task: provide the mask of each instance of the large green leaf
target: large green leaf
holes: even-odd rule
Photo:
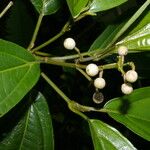
[[[116,45],[123,44],[121,45],[126,45],[129,49],[132,52],[137,51],[150,50],[150,25],[149,21],[150,15],[150,11],[148,10],[149,11],[145,11],[141,17],[140,17],[138,21],[136,21],[134,25],[133,24],[134,28],[132,28],[130,32],[127,34],[125,38],[116,44]]]
[[[122,4],[128,0],[93,0],[89,7],[90,7],[89,10],[91,12],[95,12],[104,11],[118,6]]]
[[[125,23],[121,23],[121,24],[110,25],[106,28],[102,34],[100,34],[100,37],[99,35],[91,46],[89,50],[90,51],[98,49],[102,49],[107,47],[107,46],[114,37],[122,27],[124,24]]]
[[[67,0],[67,3],[69,7],[71,13],[73,17],[73,18],[77,18],[82,12],[87,11],[88,13],[90,12],[92,14],[96,12],[104,11],[110,9],[114,7],[116,7],[127,1],[128,0]]]
[[[23,48],[13,43],[7,41],[1,40],[0,41],[0,90],[0,116],[2,116],[6,113],[20,101],[35,84],[37,81],[39,77],[40,73],[40,69],[39,64],[31,54]]]
[[[87,3],[88,5],[89,0],[67,0],[67,3],[70,11],[73,17],[74,18],[75,18],[82,12],[87,8]]]
[[[130,35],[131,35],[131,34],[136,32],[146,25],[149,24],[150,20],[149,21],[150,15],[150,11],[148,10],[149,11],[144,11],[143,13],[139,18],[133,25],[133,29],[127,34]]]
[[[89,119],[89,124],[92,136],[94,146],[94,150],[134,150],[136,149],[122,134],[114,128],[105,123],[102,122],[102,121],[91,119],[90,121]]]
[[[141,50],[139,51],[146,50],[150,50],[150,23],[149,23],[143,27],[139,30],[137,32],[133,33],[130,35],[126,37],[121,41],[116,44],[117,45],[123,45],[127,46],[129,50],[135,50],[133,51]]]
[[[118,98],[116,98],[108,102],[104,107],[108,112],[109,115],[113,118],[119,122],[123,124],[137,134],[145,139],[149,140],[150,142],[150,107],[149,109],[150,103],[150,87],[146,87],[144,88],[138,89],[133,92],[132,94],[128,95]]]
[[[60,4],[61,0],[31,0],[32,3],[38,12],[39,14],[48,15],[55,13],[60,7]]]
[[[0,149],[3,150],[53,150],[54,148],[53,130],[52,125],[51,119],[47,104],[45,98],[39,93],[36,99],[35,103],[33,103],[26,114],[22,119],[16,126],[12,131],[0,144]]]

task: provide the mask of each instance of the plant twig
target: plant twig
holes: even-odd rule
[[[42,13],[41,13],[38,18],[38,19],[34,32],[31,40],[29,45],[27,49],[30,50],[33,48],[38,34],[38,32],[40,28],[41,23],[44,16]]]
[[[107,48],[111,46],[113,45],[111,44],[114,44],[121,35],[133,24],[144,11],[148,6],[150,4],[150,0],[147,0],[138,10],[127,22],[117,34],[114,38],[109,44],[107,47]]]
[[[51,58],[49,57],[39,57],[41,56],[37,57],[37,58],[41,63],[45,63],[53,65],[61,66],[65,67],[74,68],[79,69],[77,68],[82,69],[86,69],[86,67],[87,65],[80,64],[78,63],[79,64],[64,62],[66,61],[57,60],[59,61],[55,60],[51,60]],[[100,70],[116,69],[118,69],[118,63],[112,63],[110,64],[100,65],[98,66]],[[124,63],[123,66],[127,66],[128,64],[130,67],[131,63],[132,62],[126,62],[128,63]],[[80,70],[79,70],[80,72],[82,71]]]
[[[86,120],[90,119],[85,115],[84,116],[83,112],[92,112],[90,111],[99,112],[107,113],[109,112],[118,113],[117,111],[109,110],[103,108],[99,109],[93,108],[95,107],[85,106],[80,104],[74,101],[69,99],[58,87],[55,83],[51,81],[49,77],[44,73],[42,71],[41,75],[52,88],[63,98],[68,105],[69,109],[73,112],[77,114]]]
[[[77,67],[75,63],[68,63],[64,61],[58,60],[52,60],[48,57],[42,57],[38,56],[37,58],[41,63],[45,63],[53,65],[62,66],[64,67],[75,68]],[[78,68],[79,67],[83,69],[87,68],[86,67],[86,65],[78,64]]]
[[[86,72],[81,69],[77,67],[76,68],[87,80],[91,82],[92,80],[92,78],[87,75]]]
[[[83,108],[80,108],[79,105],[81,105],[69,99],[58,87],[53,81],[52,83],[52,79],[51,81],[46,74],[42,72],[41,75],[52,88],[64,99],[62,100],[66,100],[65,101],[68,105],[69,109],[73,112],[79,115],[83,118],[87,120],[89,118],[87,116],[82,113],[83,111],[84,113]],[[86,106],[85,109],[87,109]]]
[[[10,8],[13,4],[13,2],[11,0],[8,4],[0,14],[0,18],[2,18],[4,15]]]
[[[33,49],[32,48],[32,53],[34,53],[34,52],[39,50],[43,48],[56,40],[60,37],[66,32],[70,30],[70,21],[68,21],[64,26],[60,32],[53,37],[49,39],[49,40],[38,46]]]
[[[150,0],[147,0],[138,10],[127,22],[122,28],[116,35],[112,40],[107,46],[107,47],[102,50],[102,51],[98,49],[97,50],[93,50],[96,52],[92,54],[95,54],[91,57],[88,58],[91,59],[89,58],[99,60],[111,54],[115,49],[114,45],[113,47],[111,47],[118,39],[122,34],[124,34],[125,31],[133,24],[144,11],[149,5],[150,4]]]
[[[50,79],[46,74],[42,72],[41,75],[47,82],[59,95],[68,103],[71,101],[58,87],[54,82],[53,83],[51,79],[50,81]]]

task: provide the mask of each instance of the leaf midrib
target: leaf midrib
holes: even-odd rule
[[[18,87],[22,81],[26,76],[30,70],[32,68],[30,67],[29,66],[28,70],[22,78],[15,88],[0,102],[0,106],[1,105],[6,102],[5,101],[9,96],[10,98],[10,96]],[[7,109],[7,108],[6,107],[6,109]]]
[[[25,124],[23,135],[21,141],[19,148],[19,150],[21,150],[23,144],[23,140],[24,140],[27,129],[29,120],[29,111],[28,111],[26,119]],[[30,107],[30,109],[31,109],[31,108]]]
[[[0,74],[3,73],[11,71],[16,69],[23,68],[27,66],[31,67],[31,66],[35,64],[39,64],[39,62],[33,61],[34,62],[29,62],[25,64],[23,64],[13,67],[7,68],[9,69],[2,70],[1,69]]]
[[[4,52],[0,51],[0,54],[9,55],[12,57],[14,57],[14,58],[19,60],[25,63],[28,62],[27,60],[23,59],[22,58],[17,56],[17,55]]]
[[[42,139],[43,143],[43,147],[45,147],[45,144],[44,146],[45,143],[45,139],[44,141],[45,137],[44,139],[44,133],[43,128],[41,124],[42,124],[40,119],[40,115],[37,107],[35,106],[37,105],[33,105],[35,109],[35,110],[37,113],[38,118],[40,123],[41,130],[43,137]]]

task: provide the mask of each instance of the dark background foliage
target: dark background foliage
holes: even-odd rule
[[[69,150],[92,150],[93,146],[88,126],[86,122],[71,112],[69,110],[66,105],[61,99],[47,83],[41,79],[35,89],[41,91],[45,96],[48,101],[53,120],[54,133],[55,137],[55,149],[62,150],[60,149]],[[100,13],[93,17],[87,17],[73,25],[72,30],[68,32],[63,36],[42,50],[46,52],[50,51],[54,55],[65,55],[70,53],[63,48],[63,40],[67,37],[73,37],[81,51],[87,51],[96,38],[108,25],[119,22],[128,18],[142,5],[145,0],[129,0],[128,2],[116,9],[116,8]],[[57,84],[70,98],[76,100],[81,104],[99,107],[103,106],[105,102],[112,98],[117,97],[122,95],[120,91],[120,84],[122,83],[122,79],[120,75],[117,71],[113,70],[106,71],[104,75],[107,81],[107,87],[102,92],[104,93],[105,99],[104,103],[97,105],[93,103],[92,96],[94,89],[80,73],[74,70],[70,69],[53,66],[47,66],[41,65],[41,67]],[[0,37],[18,44],[26,48],[28,45],[31,38],[38,15],[29,0],[16,0],[13,7],[10,10],[0,21]],[[63,1],[62,6],[57,13],[44,18],[37,38],[36,45],[38,45],[58,33],[70,16],[68,8],[65,1]],[[113,126],[123,133],[123,135],[129,139],[139,150],[146,150],[149,145],[147,141],[139,137],[119,123],[113,120],[105,114],[91,113],[93,114],[86,114],[93,118],[97,118],[104,121]],[[127,60],[134,60],[141,78],[134,86],[135,89],[141,87],[150,85],[150,69],[145,69],[147,65],[148,67],[149,57],[146,53],[128,55]],[[0,123],[0,135],[1,139],[5,136],[10,129],[14,126],[21,115],[21,111],[16,108],[23,108],[24,100],[19,105],[5,116]],[[101,61],[102,64],[115,61],[115,57],[111,56],[106,59]],[[0,0],[0,11],[4,8],[9,1],[7,0]],[[139,61],[139,56],[141,57]]]

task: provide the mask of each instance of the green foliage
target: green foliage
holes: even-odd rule
[[[105,104],[104,108],[107,110],[108,110],[108,114],[113,118],[119,122],[123,124],[137,134],[146,139],[150,141],[150,129],[149,131],[150,123],[149,107],[150,103],[150,87],[145,87],[147,88],[143,88],[135,90],[132,94],[118,98],[116,98],[112,100]]]
[[[71,13],[74,18],[78,17],[80,14],[88,8],[87,5],[89,1],[90,0],[83,0],[85,1],[81,0],[67,0],[67,2],[69,9]]]
[[[90,121],[89,119],[89,124],[93,141],[94,145],[94,149],[97,150],[104,150],[108,149],[113,150],[119,150],[124,149],[133,150],[137,149],[122,135],[121,134],[121,133],[114,128],[99,120],[97,120],[91,119]]]
[[[128,0],[104,0],[106,1],[102,0],[92,0],[92,1],[89,7],[90,7],[89,10],[91,12],[95,12],[104,11],[118,6],[126,2]]]
[[[60,7],[60,0],[31,0],[32,3],[38,12],[38,13],[44,15],[42,16],[49,15],[50,15],[56,12]]]
[[[115,45],[117,45],[121,44],[127,46],[130,51],[135,52],[139,52],[145,50],[146,50],[146,51],[150,49],[150,43],[149,39],[150,35],[150,25],[149,23],[150,11],[145,11],[143,16],[139,19],[141,20],[136,22],[136,26],[133,27],[126,36],[125,38],[120,41]]]
[[[138,21],[134,24],[132,25],[134,25],[132,30],[130,31],[128,35],[132,35],[131,34],[136,32],[142,28],[146,25],[149,24],[150,11],[148,10],[146,10],[143,14],[139,19],[140,20],[136,20]]]
[[[39,64],[38,64],[33,56],[23,48],[13,43],[2,40],[0,40],[0,63],[1,61],[0,68],[0,81],[1,85],[0,90],[0,115],[1,117],[5,114],[17,104],[29,91],[35,84],[38,80],[40,72],[39,68]]]
[[[0,149],[7,150],[20,150],[27,149],[38,150],[36,149],[45,150],[52,150],[54,149],[53,130],[50,115],[48,108],[48,106],[45,99],[41,93],[39,93],[35,101],[30,107],[28,111],[27,111],[25,115],[11,132],[0,144]]]
[[[121,23],[121,24],[110,25],[105,29],[103,33],[99,35],[91,46],[89,50],[90,51],[97,49],[103,49],[107,47],[107,46],[114,37],[122,27],[124,24],[125,23]]]
[[[128,47],[128,49],[136,51],[140,50],[138,51],[146,50],[150,50],[150,23],[148,24],[147,24],[142,28],[136,32],[126,37],[121,41],[116,44],[117,45],[124,45]]]
[[[127,46],[128,49],[133,52],[139,52],[147,50],[149,51],[150,49],[150,27],[149,20],[148,20],[150,16],[150,12],[148,11],[144,17],[139,21],[138,25],[133,28],[126,36],[125,38],[118,42],[116,44],[117,47],[112,51],[116,52],[117,48],[119,45],[123,45]],[[89,50],[91,51],[92,50],[98,49],[100,50],[106,48],[109,43],[113,40],[116,35],[121,29],[124,25],[125,24],[124,22],[119,24],[110,25],[106,28],[102,34],[100,34],[91,46]]]
[[[77,18],[78,16],[84,12],[86,12],[90,14],[93,14],[97,12],[104,11],[110,9],[114,7],[116,7],[127,1],[128,0],[104,0],[106,1],[100,0],[83,0],[85,1],[81,0],[67,0],[67,3],[71,13],[73,17],[73,18]]]
[[[94,150],[126,150],[135,150],[139,145],[134,141],[135,148],[131,143],[133,139],[130,136],[130,130],[137,134],[138,142],[141,136],[145,140],[150,141],[150,113],[149,104],[150,106],[149,67],[148,63],[150,56],[150,25],[149,21],[150,15],[148,8],[150,1],[148,0],[141,6],[136,3],[136,7],[141,7],[133,14],[128,15],[128,5],[123,5],[128,0],[66,0],[66,3],[59,0],[30,0],[30,2],[16,0],[12,9],[4,19],[6,22],[7,35],[4,36],[7,40],[0,39],[0,122],[6,121],[8,116],[14,117],[14,125],[11,131],[3,127],[0,131],[1,135],[0,149],[9,150],[31,149],[36,150],[54,150],[54,137],[51,116],[55,119],[54,126],[56,125],[56,139],[60,138],[61,142],[56,143],[56,149],[75,149],[70,141],[78,145],[78,139],[80,140],[79,149],[88,149],[89,137],[84,133],[83,137],[77,125],[81,128],[89,132],[94,145],[89,148],[91,150],[94,146]],[[90,63],[96,63],[101,70],[100,76],[107,79],[107,87],[101,91],[96,90],[97,94],[94,98],[101,99],[104,93],[105,99],[103,103],[95,107],[90,101],[95,89],[91,81],[87,86],[87,80],[83,80],[76,70],[80,72],[83,76],[90,81],[95,80],[86,73],[86,66]],[[129,68],[137,71],[139,75],[139,81],[132,85],[136,88],[132,94],[119,97],[121,90],[114,89],[114,87],[120,87],[125,79],[119,80],[117,72],[114,76],[112,69],[115,69],[121,72],[122,76],[119,74],[121,79]],[[69,31],[68,35],[74,35],[77,40],[75,50],[71,52],[63,51],[63,44],[64,38],[59,38]],[[119,56],[113,55],[121,44],[125,46],[130,50],[128,56]],[[66,105],[74,113],[81,117],[89,124],[90,131],[79,121],[66,110]],[[34,15],[30,15],[33,11],[32,4],[37,11],[39,16],[31,39],[30,37],[33,26]],[[110,117],[126,127],[128,134],[120,129],[123,128],[118,125],[118,130],[112,127],[114,122],[110,122],[108,126]],[[25,101],[25,105],[31,105],[26,109],[19,108],[18,104],[27,94],[31,97]],[[43,82],[44,80],[52,87],[68,105],[56,101],[59,99],[48,85]],[[120,12],[115,16],[117,21],[106,22],[102,18],[109,19],[116,10]],[[16,110],[24,114],[17,123],[13,114]],[[43,95],[39,92],[35,99],[30,98],[35,96],[31,90],[36,91],[42,91]],[[65,69],[59,69],[56,67],[48,67],[48,64],[65,67]],[[81,51],[78,46],[79,41],[87,51]],[[92,113],[89,118],[85,112],[92,112],[99,113],[96,117]],[[89,15],[89,18],[77,23],[76,22]],[[75,131],[76,137],[72,141],[73,133]],[[29,44],[28,48],[24,48],[18,45],[26,46]],[[71,98],[71,99],[63,92],[64,90]],[[107,77],[107,70],[105,75],[105,70],[109,69]],[[89,38],[89,32],[93,34]],[[120,7],[117,9],[111,9],[115,7]],[[64,20],[69,20],[64,24]],[[47,36],[52,38],[47,40]],[[45,43],[40,43],[46,39]],[[113,82],[111,86],[109,80]],[[52,110],[50,115],[49,108]],[[88,142],[84,143],[85,138]],[[70,31],[74,26],[74,30]],[[51,33],[50,37],[47,33]],[[96,39],[95,32],[98,37]],[[64,143],[63,147],[60,143]],[[106,120],[108,124],[104,123]],[[119,131],[123,132],[122,135]],[[48,32],[49,28],[51,32]],[[44,50],[43,52],[38,50]],[[133,138],[136,138],[135,134]]]

